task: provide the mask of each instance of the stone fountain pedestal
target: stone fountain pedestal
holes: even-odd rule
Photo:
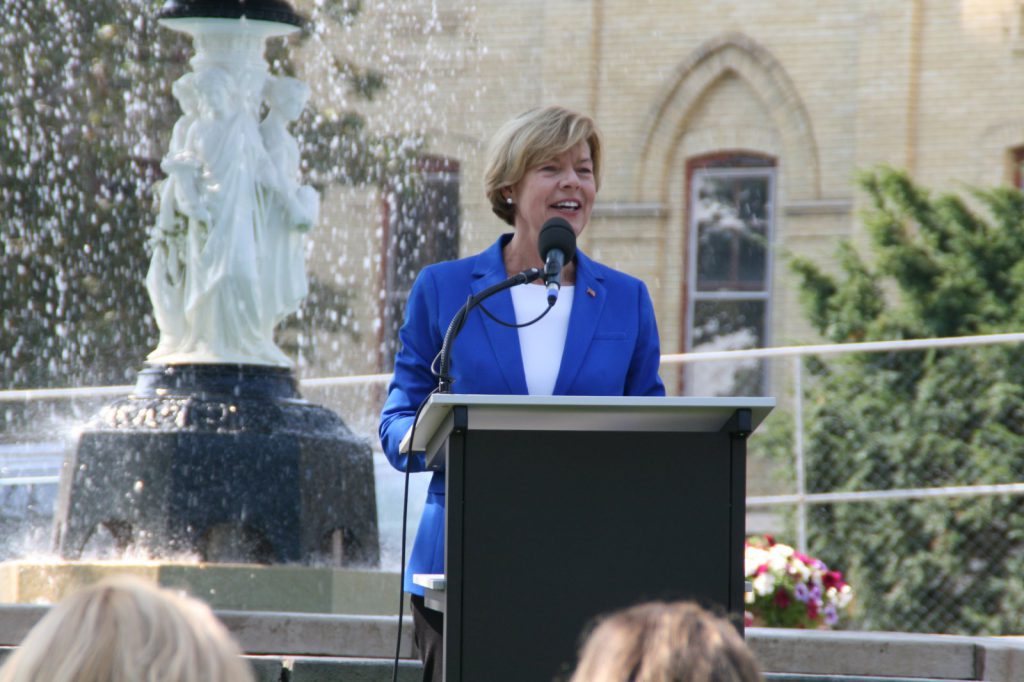
[[[281,563],[316,563],[334,566],[377,566],[379,553],[372,455],[367,441],[355,436],[334,412],[302,400],[290,370],[262,365],[199,365],[150,366],[140,372],[134,393],[106,406],[81,432],[76,451],[68,456],[62,473],[55,530],[55,548],[63,558],[76,559],[98,532],[110,535],[121,554],[131,549],[149,558],[187,558],[206,562]]]

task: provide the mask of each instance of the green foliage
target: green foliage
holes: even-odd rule
[[[1019,346],[992,346],[919,352],[859,354],[813,365],[814,380],[806,395],[805,444],[809,492],[875,490],[1016,482],[1024,475],[1024,352]],[[955,195],[932,196],[899,171],[883,168],[863,176],[860,183],[872,201],[863,218],[871,238],[872,257],[870,266],[847,244],[840,251],[838,276],[826,275],[813,263],[800,259],[794,264],[809,319],[822,334],[835,342],[963,335],[1019,330],[1024,276],[1024,197],[1014,189],[971,190],[972,205]],[[857,591],[858,627],[887,630],[982,634],[1019,633],[1024,584],[1018,580],[1024,559],[1024,499],[1010,496],[837,504],[815,507],[809,523],[811,550],[831,566],[842,568]]]

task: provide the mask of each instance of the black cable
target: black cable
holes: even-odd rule
[[[505,322],[499,319],[488,310],[481,301],[478,306],[491,320],[503,326],[513,328],[523,328],[534,324],[538,322],[550,312],[554,305],[554,303],[549,303],[548,307],[537,317],[525,323],[519,324],[513,324]]]
[[[406,557],[407,518],[409,491],[409,479],[412,459],[414,454],[413,445],[417,421],[430,396],[437,392],[436,386],[427,395],[417,408],[409,436],[409,445],[404,480],[403,505],[402,513],[400,553],[400,569],[399,573],[400,593],[396,646],[393,670],[392,682],[397,682],[399,666],[404,609],[404,576]]]
[[[449,376],[451,347],[455,338],[464,325],[470,311],[491,295],[520,284],[527,284],[542,276],[542,271],[537,268],[530,268],[510,277],[479,292],[470,296],[467,301],[454,316],[446,332],[442,342],[439,366],[437,374],[439,378],[439,392],[449,394],[454,380]]]

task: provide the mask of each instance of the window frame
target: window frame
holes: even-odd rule
[[[771,344],[771,322],[773,309],[774,243],[777,224],[777,199],[778,167],[773,157],[746,151],[737,151],[713,154],[689,160],[687,164],[686,183],[686,273],[683,297],[682,345],[684,352],[693,352],[695,310],[700,301],[764,301],[763,346]],[[705,177],[726,177],[731,178],[762,177],[767,179],[764,287],[760,290],[747,289],[702,291],[698,288],[698,267],[699,231],[697,212],[693,209],[696,205],[700,179]],[[687,389],[692,380],[687,364],[680,367],[680,386],[682,395],[690,394]],[[762,363],[762,393],[770,392],[770,375],[766,363]]]

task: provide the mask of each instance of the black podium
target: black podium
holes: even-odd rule
[[[428,592],[428,601],[445,611],[445,682],[550,681],[572,670],[582,631],[596,615],[648,600],[690,599],[732,615],[742,616],[746,438],[774,406],[772,398],[643,398],[434,395],[422,413],[416,429],[414,450],[427,450],[429,466],[447,470],[446,573],[442,591]]]

